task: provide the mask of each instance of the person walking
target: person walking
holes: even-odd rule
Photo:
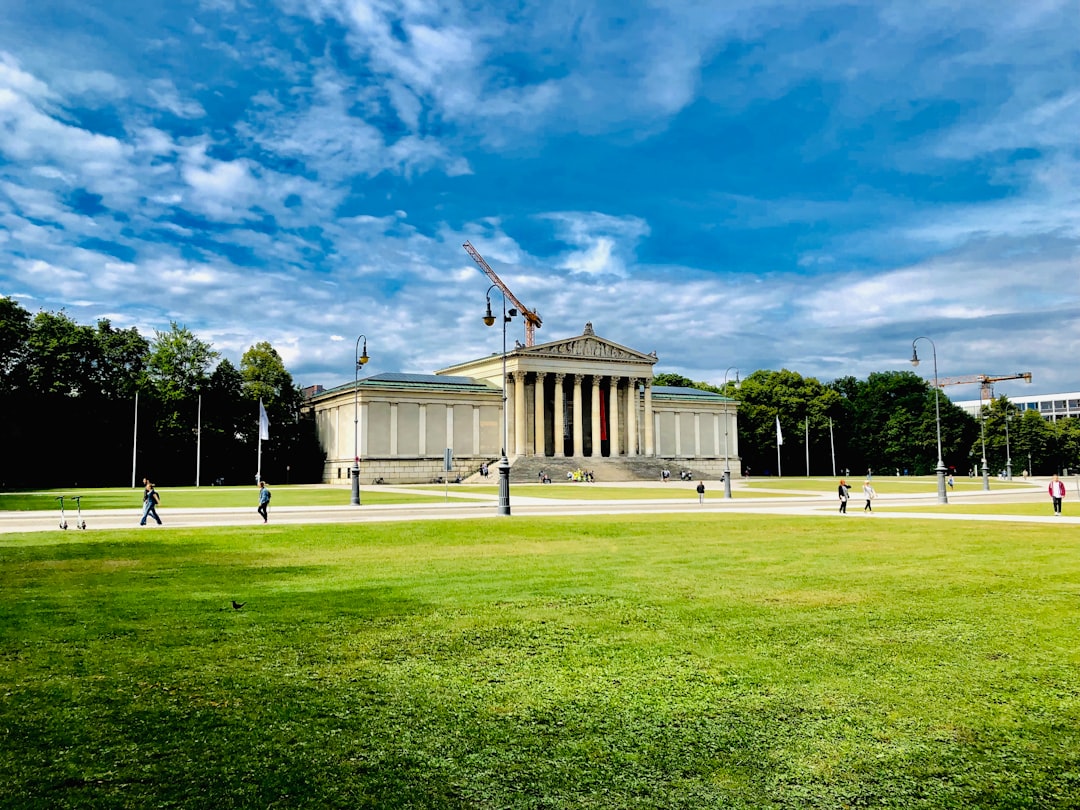
[[[266,485],[265,481],[259,480],[259,503],[257,511],[263,519],[264,525],[268,520],[268,508],[271,497],[271,493],[269,489]]]
[[[863,484],[863,492],[865,499],[864,513],[868,511],[872,512],[872,506],[871,502],[876,496],[876,492],[869,479]]]
[[[159,516],[156,510],[156,506],[160,503],[160,498],[152,482],[144,478],[143,512],[139,525],[146,525],[148,516],[154,518],[158,525],[162,525],[162,521]]]
[[[1049,494],[1052,500],[1055,515],[1062,515],[1062,501],[1065,496],[1065,484],[1059,479],[1059,475],[1054,474],[1048,488]]]
[[[839,511],[842,514],[846,514],[847,505],[850,495],[850,488],[844,479],[841,479],[838,488],[839,502],[840,500]]]
[[[705,486],[703,482],[699,482],[696,487],[696,491],[698,494],[699,504],[703,504],[704,500]]]

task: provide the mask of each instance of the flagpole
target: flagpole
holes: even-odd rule
[[[196,459],[196,469],[195,486],[198,488],[200,484],[201,450],[201,393],[198,397],[197,418],[197,436]]]
[[[832,474],[834,478],[836,476],[835,455],[835,449],[833,433],[833,421],[831,416],[829,421],[830,429],[830,443],[832,466]]]
[[[261,479],[261,448],[263,432],[262,427],[262,421],[263,405],[261,399],[259,401],[259,427],[257,457],[256,486]]]
[[[805,441],[806,451],[805,449],[806,457],[806,476],[810,477],[809,462],[810,455],[809,452],[809,445],[808,422],[808,415],[805,418]]]
[[[132,489],[136,486],[137,449],[138,414],[138,390],[135,394],[134,421],[133,449],[132,462]]]
[[[259,436],[256,481],[256,485],[262,480],[261,471],[261,446],[264,439],[269,440],[269,422],[265,408],[260,397],[259,402],[258,425],[259,425],[258,432]]]
[[[776,416],[776,437],[777,459],[777,466],[778,478],[782,478],[781,455],[780,447],[783,443],[783,438],[778,413]]]

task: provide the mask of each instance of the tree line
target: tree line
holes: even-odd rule
[[[148,341],[134,328],[118,329],[106,318],[92,326],[80,325],[62,311],[30,313],[12,298],[0,297],[0,409],[6,416],[0,425],[0,440],[4,449],[0,466],[0,487],[117,486],[145,476],[167,486],[200,483],[254,484],[258,457],[259,401],[263,401],[270,423],[270,440],[262,442],[261,471],[267,481],[320,482],[324,459],[312,417],[301,413],[303,397],[277,351],[267,342],[254,343],[243,355],[238,368],[206,342],[175,322]]]
[[[777,474],[777,418],[784,442],[779,447],[780,472],[792,475],[806,475],[808,450],[810,475],[826,475],[848,471],[861,476],[870,470],[880,474],[932,474],[938,463],[935,387],[911,371],[872,372],[864,381],[849,375],[827,383],[786,370],[757,370],[739,382],[729,381],[720,387],[674,374],[657,374],[653,384],[688,386],[719,393],[739,400],[738,433],[743,466],[755,474]],[[1035,410],[1020,410],[1003,395],[983,404],[979,418],[956,406],[939,389],[937,403],[940,410],[942,462],[958,475],[981,474],[984,450],[990,475],[998,476],[1009,460],[1015,477],[1027,470],[1032,474],[1046,475],[1080,468],[1080,420],[1068,418],[1049,423]]]

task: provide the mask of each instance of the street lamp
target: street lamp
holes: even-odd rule
[[[499,478],[497,514],[501,516],[507,516],[511,515],[510,500],[510,487],[509,483],[510,469],[506,448],[508,444],[507,421],[506,368],[506,326],[518,312],[514,307],[507,310],[505,293],[500,289],[503,301],[502,334],[502,446],[499,464]],[[492,326],[496,319],[492,312],[490,302],[490,290],[497,288],[497,284],[492,284],[485,293],[487,302],[486,311],[482,320],[486,326]]]
[[[1006,480],[1012,482],[1011,454],[1009,434],[1009,424],[1011,420],[1011,408],[1007,406],[1005,414],[1006,448]]]
[[[732,499],[730,461],[729,432],[728,425],[728,414],[725,413],[724,425],[725,435],[725,460],[724,483],[724,495],[725,499]],[[728,373],[735,367],[728,367],[724,373],[723,386],[726,391],[726,386],[728,379]],[[738,375],[738,370],[736,369],[736,375],[735,383],[737,387],[739,382]]]
[[[918,366],[920,362],[917,353],[916,344],[919,339],[931,342],[934,371],[935,413],[936,424],[938,457],[936,470],[938,494],[938,503],[946,504],[947,500],[945,480],[946,470],[942,457],[941,427],[939,399],[938,373],[936,355],[936,345],[930,337],[920,336],[913,340],[913,352],[911,360],[913,366]]]
[[[351,498],[351,505],[361,505],[359,483],[359,461],[358,398],[358,378],[360,370],[369,360],[366,349],[366,335],[361,334],[357,339],[356,345],[354,375],[354,462],[351,473],[352,477]],[[360,350],[361,338],[363,342],[363,351]]]

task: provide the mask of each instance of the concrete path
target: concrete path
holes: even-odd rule
[[[581,500],[551,500],[511,494],[511,519],[528,517],[641,514],[768,514],[839,518],[835,494],[794,495],[777,490],[777,497],[738,497],[745,484],[734,481],[733,499],[724,499],[722,482],[708,481],[705,504],[699,504],[691,482],[678,482],[687,489],[687,499]],[[846,520],[931,519],[1025,523],[1080,524],[1080,512],[1076,498],[1066,500],[1065,516],[1053,516],[1045,484],[1035,479],[1027,489],[949,492],[949,505],[938,507],[935,492],[912,494],[881,494],[874,502],[879,511],[863,513],[861,493],[854,488]],[[270,525],[339,524],[395,521],[498,518],[495,496],[451,488],[449,492],[454,498],[443,503],[343,506],[270,507]],[[159,510],[165,525],[138,526],[141,510],[84,510],[82,514],[89,530],[136,528],[143,532],[214,526],[249,526],[260,530],[263,524],[253,508],[167,508]],[[51,512],[0,512],[0,533],[58,531],[58,516]],[[1042,503],[1047,513],[1039,515],[1007,515],[964,512],[965,504],[986,503]],[[880,511],[890,506],[931,507],[926,510]],[[669,490],[676,485],[655,483],[655,487]],[[623,485],[641,488],[641,482]],[[69,516],[69,527],[75,521]]]

